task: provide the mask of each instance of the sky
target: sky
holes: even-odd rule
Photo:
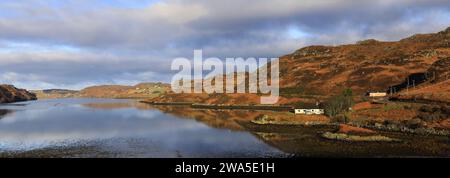
[[[217,57],[223,59],[227,57],[276,57],[291,53],[297,49],[310,45],[335,45],[351,43],[370,38],[387,41],[395,41],[419,33],[432,33],[440,31],[450,26],[450,1],[445,0],[261,0],[33,0],[3,0],[0,4],[0,83],[13,84],[20,88],[33,89],[63,88],[70,89],[81,89],[87,86],[103,84],[119,84],[130,85],[142,82],[169,82],[175,71],[170,70],[171,61],[177,57],[192,58],[194,49],[202,49],[205,57]]]

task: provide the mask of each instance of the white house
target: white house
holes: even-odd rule
[[[387,93],[385,92],[369,92],[369,96],[372,97],[383,97],[387,96]]]
[[[324,109],[294,109],[295,114],[313,115],[321,115],[325,113]]]

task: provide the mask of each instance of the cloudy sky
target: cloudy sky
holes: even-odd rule
[[[373,38],[381,40],[397,40],[418,33],[428,33],[440,31],[450,26],[450,1],[446,0],[263,0],[3,0],[0,4],[0,83],[6,83],[29,89],[54,88],[79,89],[89,85],[106,84],[133,84],[146,81],[162,81],[169,82],[173,74],[170,70],[171,61],[177,57],[192,58],[194,49],[203,49],[204,57],[274,57],[289,53],[304,46],[314,44],[334,45],[355,42],[362,39]]]

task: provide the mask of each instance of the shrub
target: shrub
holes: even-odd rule
[[[338,115],[344,113],[349,110],[348,109],[354,105],[353,97],[353,93],[351,89],[346,89],[340,94],[342,95],[335,96],[331,98],[328,100],[326,105],[325,106],[325,113],[330,117],[334,117]],[[349,119],[344,119],[347,120]]]
[[[422,112],[430,113],[433,112],[434,108],[433,106],[429,105],[424,105],[418,109]]]
[[[344,114],[337,114],[337,115],[333,117],[333,121],[335,122],[342,123],[348,123],[350,118],[350,116],[346,113]]]
[[[444,105],[441,106],[437,105],[423,105],[419,110],[420,112],[417,117],[425,121],[433,121],[440,120],[448,118],[449,114],[448,113],[448,107]]]
[[[226,102],[230,101],[231,97],[228,96],[223,94],[220,94],[218,97],[217,102],[223,104],[224,103],[228,103]]]
[[[415,119],[407,120],[405,124],[406,124],[408,128],[416,129],[422,127],[423,127],[423,123],[420,119],[416,118]]]

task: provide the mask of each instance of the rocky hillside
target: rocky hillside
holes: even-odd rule
[[[49,89],[45,90],[34,90],[30,91],[35,94],[36,94],[37,98],[42,99],[47,99],[66,98],[71,98],[78,97],[78,91],[74,90],[58,89]]]
[[[414,74],[424,73],[439,59],[450,57],[450,27],[447,30],[433,34],[417,35],[395,42],[384,42],[373,40],[360,41],[356,44],[338,46],[334,47],[330,46],[314,46],[303,48],[289,55],[284,56],[280,59],[281,71],[281,86],[286,89],[289,88],[294,88],[298,91],[320,95],[326,95],[330,93],[336,93],[345,88],[352,88],[355,93],[363,93],[369,90],[389,91],[391,86],[395,86],[403,83],[406,78]],[[394,90],[401,90],[401,87]]]
[[[351,88],[355,94],[360,95],[370,90],[381,91],[392,91],[397,93],[403,91],[406,87],[417,86],[426,81],[430,76],[424,77],[428,70],[433,70],[433,64],[439,65],[436,61],[450,57],[450,28],[441,32],[430,34],[418,34],[402,40],[394,42],[384,42],[371,39],[358,42],[355,44],[336,46],[311,46],[299,49],[293,53],[280,57],[280,90],[282,98],[281,103],[289,103],[293,98],[310,99],[322,99],[339,93],[346,88]],[[188,101],[193,100],[206,103],[222,104],[223,102],[214,98],[222,98],[228,102],[239,102],[233,95],[219,96],[215,95],[195,94],[170,94],[154,99],[161,102],[168,101]],[[258,102],[258,95],[246,95],[247,99],[242,103],[249,103],[245,101]],[[449,71],[449,65],[440,65],[439,71]],[[407,78],[411,79],[409,84],[405,82]],[[448,87],[448,82],[444,85],[444,89]],[[435,72],[434,75],[442,75]]]
[[[170,89],[170,85],[161,83],[141,83],[134,86],[116,85],[108,85],[96,86],[88,87],[82,90],[78,93],[78,97],[102,98],[152,98],[160,95],[164,93]]]
[[[444,58],[437,61],[423,74],[424,82],[417,86],[413,86],[407,89],[402,91],[394,96],[395,99],[410,100],[418,100],[424,102],[432,102],[445,103],[450,104],[450,79],[449,81],[450,73],[450,58]]]
[[[58,89],[39,90],[31,91],[36,94],[39,99],[44,99],[67,98],[152,98],[164,93],[170,89],[170,85],[162,83],[141,83],[134,86],[118,85],[106,85],[94,86],[88,87],[79,91],[74,90]]]
[[[7,103],[18,102],[22,101],[35,100],[37,99],[35,94],[33,94],[23,89],[19,89],[11,85],[0,85],[0,103]]]

